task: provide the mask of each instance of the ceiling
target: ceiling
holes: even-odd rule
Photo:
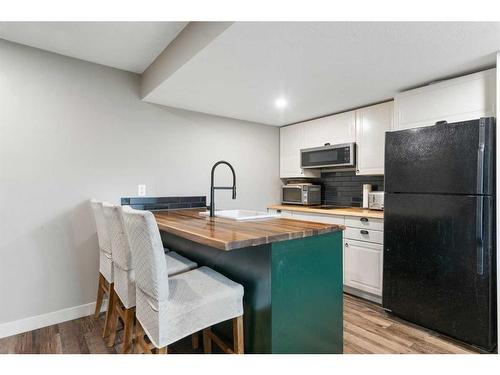
[[[198,23],[174,22],[0,22],[0,38],[69,56],[137,73],[143,73],[143,84],[150,72],[152,77],[161,77],[144,95],[143,100],[157,104],[277,126],[289,124],[391,99],[398,92],[434,81],[495,66],[496,52],[500,50],[500,22],[272,22]],[[287,104],[284,108],[276,108],[276,99],[284,99]],[[163,52],[155,64],[150,64]]]
[[[0,22],[0,38],[64,55],[120,69],[136,73],[142,73],[176,36],[186,26],[187,22]]]
[[[436,80],[494,66],[496,59],[495,53],[500,50],[500,23],[448,22],[430,23],[386,22],[235,22],[146,96],[146,101],[169,106],[278,126],[293,123],[390,99],[398,92]],[[275,100],[282,97],[288,101],[287,108],[276,109]]]

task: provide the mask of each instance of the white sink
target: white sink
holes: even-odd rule
[[[215,210],[215,217],[225,218],[239,221],[256,220],[263,219],[280,217],[280,214],[272,214],[265,212],[261,211],[245,210]],[[209,216],[209,210],[204,212],[200,212],[200,215],[205,216]]]

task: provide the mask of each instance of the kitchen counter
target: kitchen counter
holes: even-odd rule
[[[244,332],[246,353],[343,353],[343,289],[342,254],[343,250],[342,235],[343,226],[279,218],[269,218],[256,221],[237,221],[228,219],[199,216],[200,209],[154,212],[164,246],[196,262],[199,267],[207,266],[244,286]],[[231,321],[213,326],[214,331],[231,341]]]
[[[295,211],[307,213],[313,213],[325,215],[339,215],[346,216],[363,217],[379,219],[383,219],[384,215],[383,211],[366,209],[354,207],[348,208],[323,209],[319,208],[315,208],[310,206],[290,205],[272,205],[267,207],[270,209],[290,211]]]
[[[280,218],[271,218],[254,221],[238,221],[230,219],[205,217],[198,215],[205,209],[187,209],[183,210],[159,211],[153,212],[160,230],[202,244],[221,250],[231,250],[299,238],[314,236],[344,230],[342,226],[331,224],[326,224]]]

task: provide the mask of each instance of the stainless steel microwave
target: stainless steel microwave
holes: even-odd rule
[[[355,168],[355,154],[356,156],[355,147],[356,147],[355,143],[348,143],[344,144],[331,145],[327,144],[325,146],[303,149],[300,150],[301,169],[311,168]]]
[[[297,184],[288,184],[282,186],[282,203],[285,204],[310,205],[317,205],[321,204],[321,185],[315,185],[308,183],[299,183]]]

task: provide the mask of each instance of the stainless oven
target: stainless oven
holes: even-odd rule
[[[301,168],[355,168],[355,143],[348,143],[344,144],[331,145],[327,144],[324,146],[304,149],[300,150]]]
[[[312,205],[317,205],[321,204],[321,185],[315,185],[308,183],[300,183],[296,184],[291,184],[283,185],[282,190],[282,203],[285,204]]]

